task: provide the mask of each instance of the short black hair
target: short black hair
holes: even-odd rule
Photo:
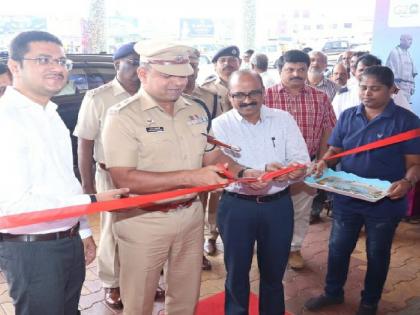
[[[254,54],[254,50],[253,49],[249,49],[244,52],[244,53],[248,55],[253,55]]]
[[[308,53],[312,51],[313,49],[310,47],[305,47],[301,50],[305,53]]]
[[[305,63],[309,68],[310,62],[310,58],[308,54],[300,50],[290,50],[286,52],[278,59],[277,66],[280,71],[286,63],[288,62],[291,63],[301,63],[299,62]]]
[[[394,86],[394,76],[393,72],[389,67],[378,65],[374,65],[366,68],[363,72],[362,77],[367,76],[373,76],[377,79],[376,80],[390,88]]]
[[[382,63],[381,59],[371,54],[364,54],[357,59],[355,66],[357,68],[359,63],[361,62],[364,65],[368,67],[372,66],[381,65]]]
[[[252,64],[257,68],[263,71],[267,71],[268,65],[268,59],[267,55],[260,53],[256,54],[254,54],[251,59],[251,64]]]
[[[54,43],[60,46],[64,46],[63,45],[60,39],[54,35],[50,33],[42,31],[27,31],[19,34],[13,39],[10,45],[10,53],[9,55],[12,60],[19,61],[23,59],[25,54],[29,51],[29,44],[32,42],[49,42]]]
[[[11,73],[7,65],[3,63],[0,62],[0,75],[7,74],[11,77]]]

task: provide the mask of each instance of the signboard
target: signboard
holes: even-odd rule
[[[214,29],[215,31],[213,20],[209,19],[180,19],[180,37],[183,39],[187,38],[210,37],[214,37]]]
[[[384,66],[392,50],[399,46],[401,35],[409,35],[412,39],[412,44],[407,50],[410,56],[416,72],[420,72],[420,59],[417,57],[420,56],[420,0],[376,0],[372,48],[372,53],[381,58]],[[420,116],[420,74],[411,79],[414,83],[414,93],[410,99],[411,102],[410,107],[413,112]]]

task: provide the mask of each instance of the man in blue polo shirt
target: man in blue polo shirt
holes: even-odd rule
[[[327,306],[344,303],[344,292],[343,287],[346,281],[350,258],[356,244],[361,229],[364,224],[366,233],[367,267],[364,289],[361,294],[361,302],[356,315],[375,315],[388,272],[392,242],[395,231],[407,208],[406,194],[415,184],[420,177],[420,138],[415,139],[341,158],[341,166],[343,171],[367,178],[378,178],[392,183],[387,197],[375,203],[364,201],[341,195],[334,194],[334,215],[329,244],[328,269],[326,279],[325,294],[306,301],[305,306],[308,310],[315,311]],[[360,90],[359,95],[362,103],[343,112],[328,142],[330,147],[323,159],[333,155],[365,144],[410,130],[420,128],[420,121],[418,117],[400,106],[396,106],[392,99],[394,76],[389,67],[373,66],[365,69],[359,86]],[[321,160],[316,166],[316,174],[321,174],[323,169],[327,166],[325,160]]]

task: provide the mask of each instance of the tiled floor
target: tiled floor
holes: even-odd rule
[[[401,223],[398,229],[393,247],[391,265],[378,315],[420,315],[420,225]],[[304,257],[307,262],[306,268],[302,271],[298,272],[287,270],[284,281],[286,305],[287,309],[295,315],[308,315],[313,313],[303,310],[303,303],[308,297],[322,293],[326,268],[327,252],[327,245],[331,220],[325,216],[322,223],[311,226],[302,251]],[[352,258],[348,280],[346,286],[346,303],[315,314],[326,315],[353,315],[359,303],[360,291],[363,284],[364,271],[366,270],[366,258],[364,252],[364,238],[362,234]],[[103,293],[100,282],[97,277],[96,266],[95,262],[88,267],[80,304],[83,315],[113,315],[118,314],[107,307],[103,301]],[[223,290],[225,273],[223,263],[222,244],[218,243],[220,251],[217,256],[211,258],[214,270],[202,273],[201,298],[205,298]],[[0,315],[7,314],[14,314],[13,306],[7,292],[7,284],[0,273]],[[254,261],[250,276],[252,290],[258,294],[259,275]],[[91,223],[94,233],[95,239],[98,240],[99,232],[99,223],[98,216],[91,216]],[[163,302],[155,304],[155,315],[163,308]]]

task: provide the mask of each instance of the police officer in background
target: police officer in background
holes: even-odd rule
[[[201,87],[196,84],[196,80],[198,75],[199,67],[199,62],[200,52],[196,48],[185,46],[189,56],[190,64],[194,71],[192,75],[188,76],[188,80],[184,93],[192,98],[208,110],[207,114],[208,114],[210,120],[215,118],[217,113],[217,109],[219,100],[218,96]],[[216,227],[216,211],[209,211],[207,217],[206,224],[210,231],[215,231],[217,239],[218,234]],[[211,270],[212,266],[210,261],[203,254],[203,259],[202,270]],[[203,203],[204,211],[207,207],[209,193],[200,193],[200,198]],[[208,128],[209,130],[211,125],[211,121],[209,121]]]
[[[220,176],[220,167],[213,165],[219,163],[228,163],[230,170],[235,174],[254,177],[259,177],[262,172],[248,169],[236,163],[212,145],[207,144],[206,138],[200,134],[207,132],[208,118],[206,111],[191,98],[181,96],[188,81],[187,77],[193,73],[185,47],[163,43],[151,43],[143,47],[136,43],[135,50],[141,55],[142,61],[137,71],[141,82],[141,89],[137,94],[112,107],[108,112],[103,133],[105,160],[114,184],[118,187],[127,185],[133,194],[144,194],[171,190],[179,188],[226,183],[228,181]],[[139,208],[117,213],[114,228],[118,245],[120,260],[120,279],[121,293],[125,315],[150,315],[153,309],[153,300],[163,265],[167,262],[165,311],[166,315],[193,315],[199,295],[201,275],[203,236],[203,211],[201,203],[194,194],[144,209]],[[258,182],[251,187],[257,188],[265,184]]]
[[[83,99],[74,133],[78,138],[78,163],[81,176],[83,191],[89,194],[114,188],[110,175],[105,169],[104,158],[101,135],[107,110],[114,105],[136,93],[141,85],[136,71],[139,64],[139,56],[134,50],[134,41],[123,45],[114,53],[113,58],[117,76],[111,81],[95,89],[88,91]],[[98,275],[102,282],[105,289],[105,302],[114,309],[122,309],[119,288],[119,265],[118,252],[112,228],[114,214],[110,212],[101,212],[101,235],[98,256]],[[93,178],[92,165],[96,161],[95,179]]]
[[[217,77],[210,78],[202,84],[202,88],[209,91],[214,95],[217,95],[219,100],[215,116],[213,118],[218,116],[223,113],[229,111],[232,107],[228,95],[228,82],[231,74],[239,69],[241,64],[240,52],[237,46],[228,46],[218,51],[213,58],[212,61],[215,66]],[[209,255],[215,255],[217,250],[216,247],[216,241],[219,234],[216,225],[216,214],[218,205],[220,198],[220,193],[209,193],[208,204],[208,227],[210,232],[210,236],[206,241],[204,247],[205,252]]]

